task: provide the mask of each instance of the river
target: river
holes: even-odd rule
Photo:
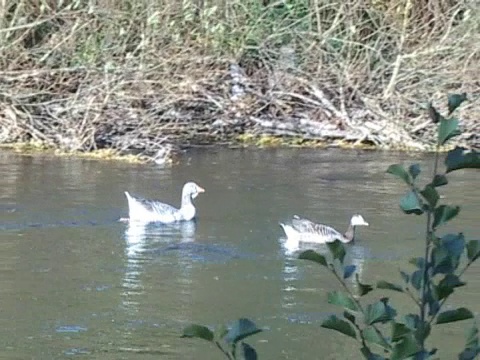
[[[424,168],[424,175],[430,173],[432,156],[425,154],[407,154],[383,152],[299,149],[237,150],[209,149],[190,152],[178,166],[171,168],[39,155],[27,156],[2,151],[0,158],[0,358],[11,359],[223,359],[218,349],[200,340],[179,338],[183,328],[191,322],[213,326],[247,316],[266,330],[246,340],[257,349],[261,359],[360,359],[359,347],[354,340],[320,327],[322,318],[342,310],[326,303],[326,291],[341,288],[325,269],[299,260],[284,246],[283,234],[278,222],[299,214],[343,230],[354,213],[361,213],[371,226],[359,228],[357,243],[348,247],[348,261],[357,264],[362,282],[373,283],[381,279],[400,282],[399,269],[411,269],[407,259],[422,255],[424,217],[402,215],[397,202],[405,189],[398,180],[384,172],[389,164],[419,162]],[[179,205],[182,185],[192,179],[207,190],[195,200],[198,213],[197,222],[176,226],[134,227],[116,220],[128,215],[124,191]],[[449,174],[450,185],[440,189],[446,203],[463,205],[461,215],[446,227],[445,231],[463,231],[468,238],[479,237],[480,192],[477,170]],[[455,358],[464,342],[464,330],[471,325],[466,321],[433,329],[433,340],[443,359]],[[480,310],[480,265],[474,265],[467,274],[468,285],[458,290],[448,304],[468,307],[477,314]],[[366,300],[388,294],[401,311],[416,310],[410,299],[397,294],[373,292]]]

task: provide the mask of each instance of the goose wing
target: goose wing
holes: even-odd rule
[[[305,218],[301,218],[298,216],[296,214],[292,220],[292,227],[296,230],[301,233],[320,235],[322,237],[334,240],[343,238],[343,235],[332,227],[326,225],[315,223]]]
[[[157,200],[151,200],[139,197],[131,197],[140,205],[147,210],[158,214],[172,215],[178,212],[178,209],[170,205]]]
[[[315,223],[305,218],[302,218],[295,214],[291,222],[292,227],[298,232],[301,233],[314,233]]]

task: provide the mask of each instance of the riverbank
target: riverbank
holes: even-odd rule
[[[480,46],[474,35],[480,21],[480,4],[460,5],[446,2],[433,12],[409,1],[366,6],[361,2],[334,8],[327,2],[316,9],[301,2],[288,8],[266,2],[260,8],[251,4],[242,8],[197,7],[178,9],[173,7],[166,9],[154,4],[138,4],[128,9],[123,5],[101,4],[88,8],[66,2],[63,8],[40,8],[20,1],[1,15],[6,26],[2,34],[0,84],[0,144],[16,146],[20,144],[55,150],[59,153],[81,153],[140,156],[145,161],[167,162],[188,147],[209,145],[238,146],[325,146],[360,147],[428,152],[434,143],[434,132],[424,108],[429,100],[442,110],[446,92],[467,92],[473,101],[480,92],[480,85],[477,80]],[[466,147],[480,147],[479,102],[471,101],[459,114],[464,132],[457,142]],[[431,19],[425,23],[418,22],[422,16]]]

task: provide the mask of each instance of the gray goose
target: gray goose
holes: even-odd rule
[[[173,223],[183,221],[189,221],[194,219],[196,214],[196,209],[193,203],[193,199],[196,198],[199,193],[205,192],[205,190],[194,182],[188,182],[183,186],[181,203],[181,207],[178,209],[168,204],[155,200],[150,200],[133,196],[126,191],[125,194],[127,198],[129,210],[129,222],[140,222],[147,223],[151,222],[168,223]]]
[[[363,219],[362,215],[357,214],[352,216],[347,231],[343,234],[331,227],[326,225],[315,223],[307,219],[299,217],[299,216],[295,214],[290,224],[279,223],[283,229],[287,238],[287,241],[297,243],[301,242],[322,243],[328,243],[336,241],[334,240],[339,240],[344,243],[348,243],[353,241],[355,237],[355,230],[356,226],[366,226],[370,225]]]

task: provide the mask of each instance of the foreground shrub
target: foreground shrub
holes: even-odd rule
[[[399,360],[409,358],[419,360],[431,359],[437,354],[437,348],[426,348],[426,341],[431,335],[431,327],[474,318],[472,311],[464,307],[443,311],[444,304],[458,288],[466,285],[461,276],[480,256],[480,240],[467,240],[462,232],[438,235],[439,228],[457,216],[461,210],[459,206],[439,204],[440,197],[437,188],[448,184],[447,173],[462,169],[480,169],[480,156],[475,150],[471,151],[458,147],[448,152],[445,158],[445,173],[440,172],[439,163],[442,148],[454,137],[460,134],[459,121],[450,115],[467,99],[465,94],[448,95],[448,118],[441,115],[433,105],[429,103],[428,110],[431,122],[437,125],[437,141],[433,173],[429,182],[424,187],[417,183],[422,168],[416,163],[407,168],[399,164],[391,165],[387,172],[401,179],[409,189],[400,201],[400,208],[405,214],[424,215],[426,225],[424,254],[409,261],[416,269],[412,272],[400,271],[401,283],[382,280],[373,285],[361,283],[354,265],[345,264],[346,248],[339,240],[328,244],[329,256],[324,255],[312,250],[307,250],[299,254],[299,259],[312,261],[328,269],[340,283],[344,291],[333,291],[328,293],[328,302],[345,308],[342,316],[332,315],[323,321],[322,327],[331,329],[357,340],[362,354],[367,360]],[[236,344],[244,338],[260,331],[250,320],[240,319],[229,331],[222,327],[215,337],[212,331],[201,325],[191,325],[184,330],[184,336],[201,338],[215,343],[229,359],[236,359]],[[387,290],[402,293],[411,299],[416,310],[401,316],[388,297],[383,296],[376,302],[364,305],[361,299],[365,294]],[[464,348],[460,350],[459,360],[472,360],[480,354],[480,344],[475,321],[468,333]],[[252,346],[241,343],[244,359],[256,359],[257,355]],[[355,273],[356,291],[352,290],[347,282]],[[231,346],[230,351],[224,350],[220,344],[221,339]]]
[[[412,273],[400,271],[402,282],[396,283],[383,280],[377,282],[376,286],[360,283],[358,276],[355,277],[358,294],[351,290],[346,282],[356,271],[355,265],[344,265],[346,249],[339,241],[328,244],[329,258],[314,251],[308,250],[300,254],[299,258],[315,262],[329,269],[342,285],[345,292],[333,291],[328,294],[328,302],[344,308],[343,316],[332,315],[322,323],[323,327],[331,329],[358,340],[361,345],[361,351],[365,358],[375,360],[385,359],[396,360],[409,358],[420,359],[430,359],[437,353],[437,348],[426,348],[426,342],[434,325],[441,325],[473,318],[473,313],[465,307],[460,307],[450,310],[443,310],[444,305],[448,299],[458,288],[466,285],[461,276],[480,256],[480,240],[467,240],[462,232],[438,235],[439,228],[457,216],[461,210],[459,206],[439,204],[440,197],[437,188],[448,184],[446,173],[465,168],[480,168],[480,158],[478,153],[458,147],[448,152],[445,158],[445,173],[440,172],[439,165],[440,151],[450,139],[460,134],[458,121],[455,117],[444,118],[431,103],[428,109],[431,122],[438,124],[437,143],[433,171],[430,182],[423,186],[418,184],[418,177],[422,168],[417,164],[410,165],[407,169],[399,164],[391,165],[387,172],[401,179],[409,189],[400,201],[400,208],[405,214],[424,215],[426,222],[424,255],[409,260],[416,267]],[[375,289],[388,290],[402,293],[409,297],[417,310],[401,316],[387,296],[373,303],[365,305],[359,299]],[[478,330],[474,323],[467,337],[464,349],[460,351],[459,360],[474,359],[480,353]],[[448,117],[466,98],[465,94],[448,96]],[[378,324],[389,324],[387,330]]]
[[[183,333],[183,337],[198,338],[211,342],[225,355],[227,359],[237,359],[239,355],[246,360],[253,360],[257,359],[257,354],[255,349],[251,346],[242,340],[246,338],[262,331],[249,319],[241,318],[232,324],[229,330],[226,326],[221,326],[213,333],[208,327],[201,325],[193,324],[185,328]],[[237,350],[237,345],[240,344],[240,351]]]

